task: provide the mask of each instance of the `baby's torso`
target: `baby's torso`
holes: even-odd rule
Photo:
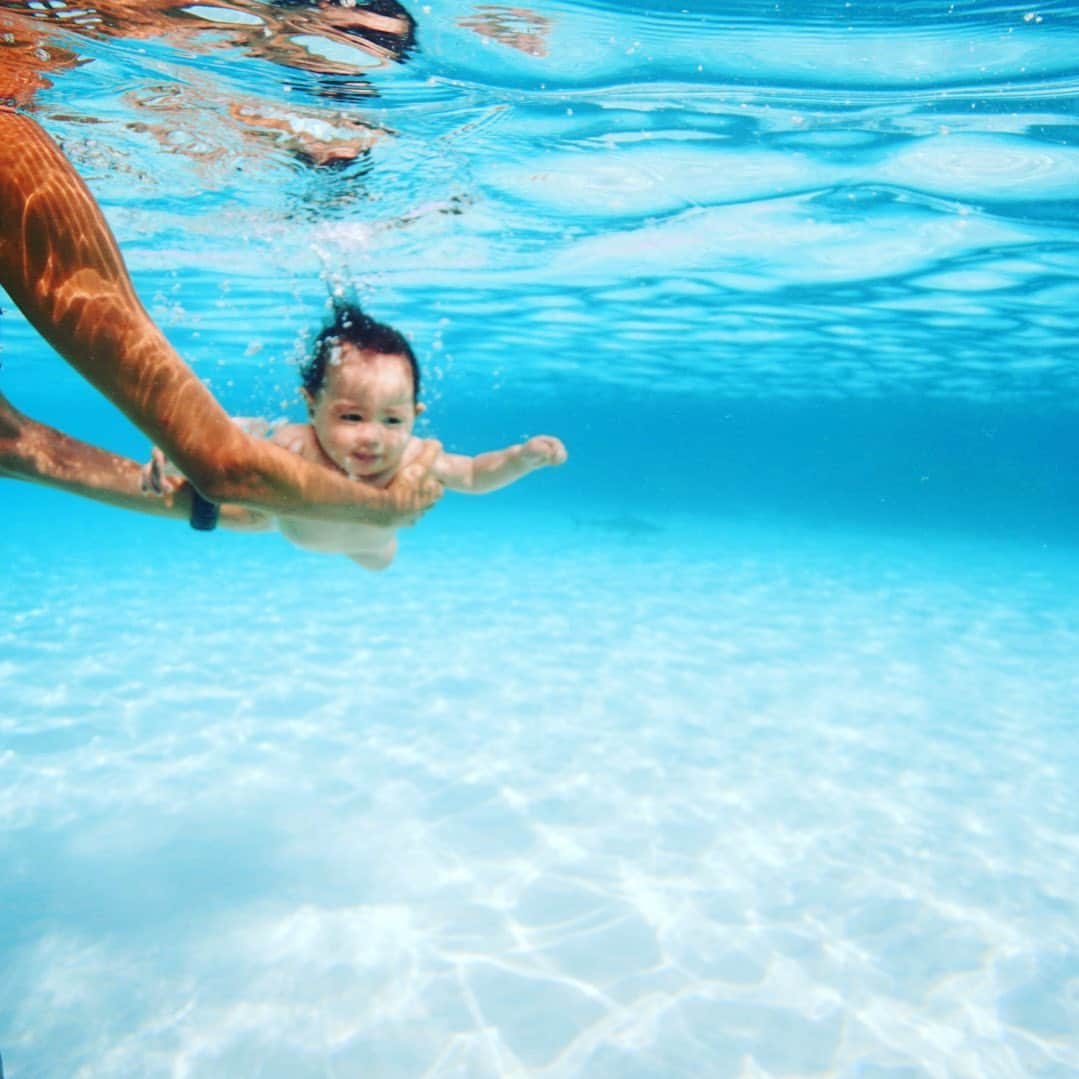
[[[300,547],[316,552],[348,555],[381,552],[393,541],[396,531],[392,528],[355,522],[331,522],[279,515],[277,519],[279,531],[290,541]],[[274,443],[323,467],[336,467],[326,458],[311,427],[306,424],[290,424],[277,430],[271,439]],[[408,464],[420,451],[420,440],[412,439],[403,456],[402,465]]]
[[[282,516],[277,519],[279,531],[291,542],[305,549],[322,553],[341,554],[377,553],[385,548],[392,540],[395,534],[394,529],[358,523],[328,522]]]

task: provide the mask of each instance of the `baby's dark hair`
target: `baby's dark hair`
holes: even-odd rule
[[[397,330],[370,317],[355,303],[334,299],[331,317],[314,339],[308,359],[299,367],[303,388],[314,398],[324,385],[327,365],[330,361],[334,347],[344,343],[352,344],[356,348],[404,358],[409,367],[413,383],[413,400],[418,400],[420,388],[420,373],[414,353],[406,338]]]

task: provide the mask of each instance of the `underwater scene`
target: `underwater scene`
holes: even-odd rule
[[[1068,1079],[1079,1070],[1079,3],[996,0],[533,0],[526,6],[412,0],[0,1],[0,66],[33,86],[17,105],[55,140],[99,202],[150,316],[232,416],[306,424],[300,369],[335,301],[352,301],[408,338],[422,372],[415,434],[471,456],[552,435],[569,455],[479,499],[451,490],[398,539],[394,563],[381,571],[290,542],[287,529],[206,531],[11,477],[0,480],[0,1065],[5,1079],[489,1079],[762,1079],[768,1077]],[[0,293],[0,392],[20,413],[142,465],[151,441],[55,353]]]

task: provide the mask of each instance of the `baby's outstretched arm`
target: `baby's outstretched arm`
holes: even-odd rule
[[[434,471],[437,479],[448,489],[464,493],[483,494],[505,487],[538,468],[563,464],[567,459],[567,452],[561,441],[553,436],[542,435],[534,437],[523,443],[500,450],[484,453],[474,457],[443,453],[436,463]]]

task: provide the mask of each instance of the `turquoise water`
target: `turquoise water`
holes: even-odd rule
[[[1079,753],[1079,443],[1076,389],[1079,11],[1074,4],[548,2],[517,9],[439,1],[414,7],[416,46],[397,61],[302,35],[346,74],[289,67],[235,28],[267,26],[273,5],[238,0],[171,15],[148,37],[38,13],[38,25],[87,62],[56,74],[33,106],[99,195],[149,309],[232,412],[300,417],[294,362],[333,288],[350,288],[415,341],[429,388],[425,431],[468,453],[547,431],[564,437],[571,462],[483,500],[451,495],[402,539],[398,562],[383,576],[295,549],[277,536],[206,535],[9,482],[3,485],[0,596],[0,1045],[8,1079],[115,1076],[1000,1077],[1074,1075],[1079,1068]],[[142,460],[146,442],[51,354],[4,303],[2,390],[19,408],[72,433]],[[271,114],[317,132],[366,124],[372,147],[351,165],[317,168],[266,121]]]

